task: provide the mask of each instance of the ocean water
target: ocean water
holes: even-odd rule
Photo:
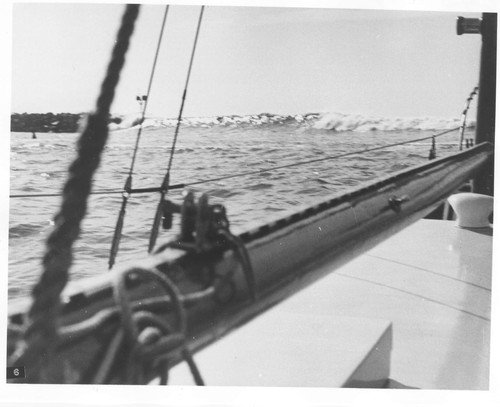
[[[274,170],[270,168],[425,137],[460,126],[458,120],[444,120],[429,118],[407,119],[382,119],[336,114],[280,116],[265,115],[185,119],[180,130],[171,173],[171,184],[196,182],[250,171],[270,169],[256,174],[197,184],[191,188],[196,194],[207,193],[212,202],[225,204],[232,229],[243,230],[248,223],[261,223],[280,216],[280,212],[293,210],[374,179],[427,161],[431,144],[430,140],[329,160]],[[62,202],[60,197],[10,198],[9,237],[9,299],[28,296],[41,271],[41,261],[45,248],[45,241],[53,226],[52,220]],[[78,134],[61,134],[39,133],[36,140],[31,138],[31,133],[11,133],[11,195],[60,193],[67,176],[67,168],[75,157]],[[74,260],[70,280],[106,273],[110,245],[121,202],[121,194],[115,193],[107,195],[91,195],[80,238],[74,245]],[[145,120],[133,177],[133,188],[156,187],[160,185],[167,167],[175,126],[174,120],[152,118]],[[137,132],[134,117],[124,117],[122,123],[113,127],[93,184],[93,191],[119,190],[123,187],[129,170]],[[117,263],[146,256],[149,235],[159,194],[132,195],[129,201]],[[458,151],[458,130],[436,139],[438,158]],[[167,198],[180,203],[182,190],[169,192]],[[176,234],[175,230],[160,233],[160,241]],[[473,129],[467,129],[467,137],[472,137]]]

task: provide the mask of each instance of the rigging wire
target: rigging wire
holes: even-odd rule
[[[345,153],[323,157],[304,161],[296,162],[279,166],[269,167],[265,169],[256,170],[208,179],[182,184],[182,187],[185,187],[224,180],[239,177],[253,175],[269,171],[287,168],[319,162],[324,161],[347,157],[348,156],[356,155],[381,150],[387,148],[394,147],[416,142],[427,140],[447,134],[454,131],[458,130],[458,127],[440,133],[436,135],[415,139],[408,141],[389,144]]]
[[[280,169],[294,167],[324,161],[342,158],[349,156],[361,154],[399,146],[427,140],[439,137],[460,129],[460,127],[456,127],[431,136],[394,143],[361,150],[357,150],[337,155],[323,157],[305,161],[300,161],[279,166],[269,167],[257,170],[239,173],[213,178],[205,179],[184,183],[169,185],[169,190],[180,189],[191,186],[204,184],[228,179],[248,176]],[[143,188],[131,189],[130,192],[136,194],[143,194],[148,193],[161,192],[161,187],[151,187],[149,188]],[[10,195],[10,198],[43,197],[55,197],[62,194],[19,194],[17,195]],[[103,195],[110,194],[118,194],[123,192],[123,190],[105,190],[92,192],[92,194],[99,194]]]
[[[197,46],[202,20],[204,12],[204,6],[202,6],[200,12],[193,46],[185,84],[179,112],[173,141],[169,160],[167,170],[165,177],[164,185],[168,190],[168,185],[170,172],[172,165],[176,144],[178,137],[181,122],[185,103],[186,97],[194,60],[195,53]]]
[[[467,115],[471,103],[474,97],[477,93],[479,88],[477,85],[470,94],[468,98],[467,99],[465,107],[462,113],[462,123],[460,127],[460,136],[459,149],[461,152],[463,148],[464,132],[465,132]]]
[[[144,102],[140,123],[137,135],[132,158],[130,167],[129,172],[129,177],[132,176],[138,150],[140,140],[143,128],[143,124],[152,87],[155,72],[160,51],[162,41],[167,18],[169,9],[169,5],[166,5],[164,13],[155,53],[146,94],[146,98]]]
[[[115,262],[116,256],[118,252],[122,233],[128,200],[130,196],[132,187],[132,176],[138,150],[148,103],[160,50],[169,9],[169,5],[166,5],[161,26],[154,58],[149,79],[146,96],[142,110],[141,118],[136,138],[130,167],[122,193],[122,202],[118,217],[113,236],[108,262],[108,268],[111,269]]]
[[[159,190],[161,195],[156,211],[150,235],[148,249],[148,253],[150,253],[154,247],[159,233],[159,226],[161,219],[163,205],[166,193],[168,192],[170,184],[170,174],[181,122],[188,88],[192,70],[196,50],[205,6],[201,6],[200,12],[190,59],[180,107],[175,131],[166,172],[163,181]]]

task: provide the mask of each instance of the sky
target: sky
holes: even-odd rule
[[[256,7],[210,6],[205,9],[184,111],[185,116],[271,113],[288,114],[327,111],[389,117],[459,117],[467,97],[477,83],[481,39],[479,35],[456,36],[455,23],[458,15],[481,17],[479,12],[439,12],[289,7]],[[106,69],[123,9],[123,4],[17,3],[13,3],[12,42],[11,112],[88,112],[92,110]],[[176,117],[179,109],[200,8],[196,6],[175,5],[170,7],[147,112],[147,116]],[[150,4],[142,7],[112,110],[116,115],[140,111],[135,97],[146,92],[165,6]]]

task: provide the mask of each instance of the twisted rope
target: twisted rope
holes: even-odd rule
[[[166,384],[168,379],[169,358],[172,353],[180,352],[187,363],[197,385],[203,385],[203,380],[190,352],[186,345],[187,317],[183,302],[184,298],[174,283],[165,275],[154,269],[133,268],[117,273],[113,280],[113,296],[118,308],[121,322],[121,329],[116,332],[111,340],[104,357],[93,380],[94,383],[107,383],[113,366],[117,363],[120,349],[125,350],[125,372],[124,379],[127,384],[145,384],[147,375],[144,369],[148,367],[158,370],[161,384]],[[135,279],[140,278],[151,278],[165,292],[166,296],[161,298],[167,312],[172,310],[178,325],[175,329],[164,319],[149,310],[137,310],[131,302],[127,293],[126,282],[131,277]],[[98,317],[101,323],[116,311],[112,309]],[[76,331],[85,332],[88,326],[78,326]],[[90,325],[95,326],[96,320]]]
[[[60,304],[60,295],[68,280],[68,271],[72,263],[72,245],[79,235],[81,222],[86,214],[88,194],[90,194],[92,177],[100,162],[100,157],[108,136],[107,123],[110,108],[123,65],[139,10],[139,5],[127,5],[125,10],[112,54],[96,105],[96,111],[89,116],[87,125],[79,139],[77,157],[69,168],[69,176],[63,191],[63,198],[60,210],[55,219],[55,227],[46,243],[46,253],[43,259],[43,272],[40,279],[32,291],[33,302],[28,313],[27,324],[23,340],[13,356],[15,363],[29,367],[31,382],[65,382],[61,369],[46,369],[55,362],[49,359],[58,341],[57,329]]]

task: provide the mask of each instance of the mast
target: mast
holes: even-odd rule
[[[495,133],[496,86],[497,31],[497,13],[483,13],[482,20],[459,17],[457,23],[457,35],[481,33],[482,37],[481,62],[479,84],[479,91],[476,134],[475,143],[477,144],[486,141],[494,145]],[[494,196],[494,164],[493,159],[489,164],[484,167],[473,180],[473,192]]]

